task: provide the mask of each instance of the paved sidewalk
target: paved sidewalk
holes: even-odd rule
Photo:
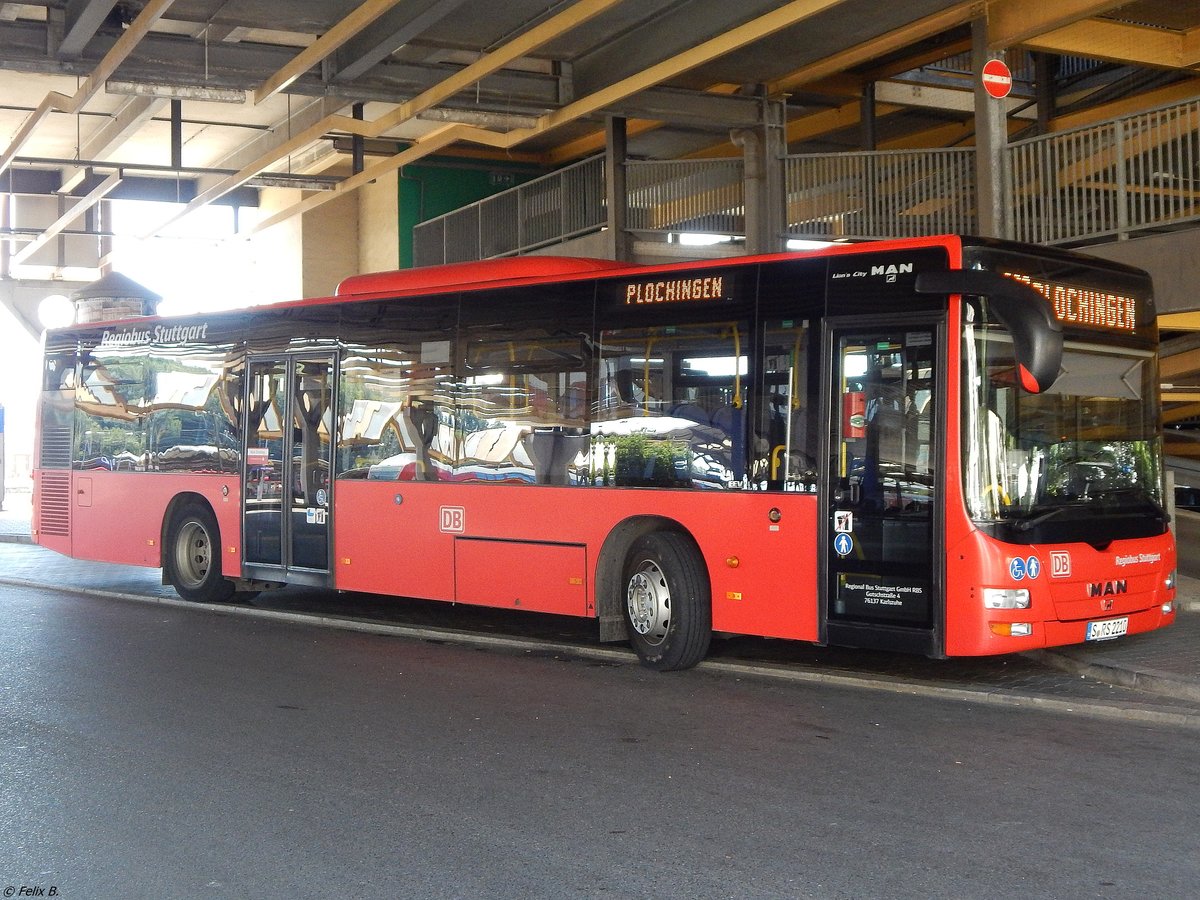
[[[1026,660],[1063,672],[1146,694],[1192,703],[1200,703],[1200,579],[1181,577],[1178,598],[1181,610],[1173,627],[1148,634],[1137,635],[1108,642],[1024,653]],[[27,552],[0,554],[0,577],[23,579],[29,582],[78,589],[85,587],[164,598],[175,597],[173,589],[161,585],[157,570],[134,567],[82,563],[31,546]],[[30,544],[31,495],[9,491],[0,515],[0,544]],[[843,660],[841,651],[823,650],[812,662],[825,668],[871,670],[873,658],[858,650],[850,661]],[[951,681],[978,680],[970,660],[943,662],[931,671],[941,672]],[[298,611],[322,613],[321,603],[300,594],[278,600]],[[340,605],[342,615],[377,616],[377,611],[366,602],[357,611],[351,602]],[[886,661],[874,667],[881,674],[913,675],[909,667]],[[796,651],[788,652],[785,664],[801,663]],[[995,683],[999,690],[1009,687],[1002,678]],[[1017,682],[1016,672],[1006,680]],[[1025,672],[1021,677],[1039,679]]]
[[[0,542],[29,542],[32,510],[32,494],[28,491],[9,490],[5,494],[0,512]]]

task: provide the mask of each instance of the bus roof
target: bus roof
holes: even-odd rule
[[[345,298],[395,292],[413,292],[460,285],[493,283],[521,279],[537,279],[631,268],[630,264],[595,258],[536,256],[527,256],[499,259],[456,263],[350,276],[339,283],[334,297]]]

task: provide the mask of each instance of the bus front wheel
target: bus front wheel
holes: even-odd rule
[[[643,665],[658,671],[669,671],[690,668],[700,662],[706,654],[711,640],[711,599],[707,573],[702,559],[684,535],[672,532],[653,532],[636,540],[627,555],[624,575],[625,591],[625,611],[631,642]]]
[[[221,575],[220,540],[218,525],[211,511],[198,505],[189,505],[180,510],[174,517],[169,531],[165,564],[169,581],[183,599],[196,602],[213,603],[230,599],[234,593],[234,584]]]

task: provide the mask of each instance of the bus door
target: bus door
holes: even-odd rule
[[[244,569],[247,578],[319,585],[329,584],[332,513],[331,473],[335,359],[330,355],[248,360],[243,492]]]
[[[822,636],[827,643],[941,655],[941,502],[938,410],[942,393],[941,331],[935,322],[860,323],[832,319],[826,334],[827,359],[832,360],[826,397],[828,434],[824,486],[828,516],[821,544],[825,567]]]

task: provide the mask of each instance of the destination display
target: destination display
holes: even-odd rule
[[[1064,323],[1131,332],[1136,330],[1138,302],[1135,298],[1114,293],[1037,280],[1028,275],[1004,271],[1005,276],[1026,284],[1043,296],[1051,303],[1056,318]]]
[[[718,275],[705,277],[668,279],[641,283],[628,283],[624,289],[624,305],[635,305],[716,300],[727,299],[725,292],[725,277]]]

